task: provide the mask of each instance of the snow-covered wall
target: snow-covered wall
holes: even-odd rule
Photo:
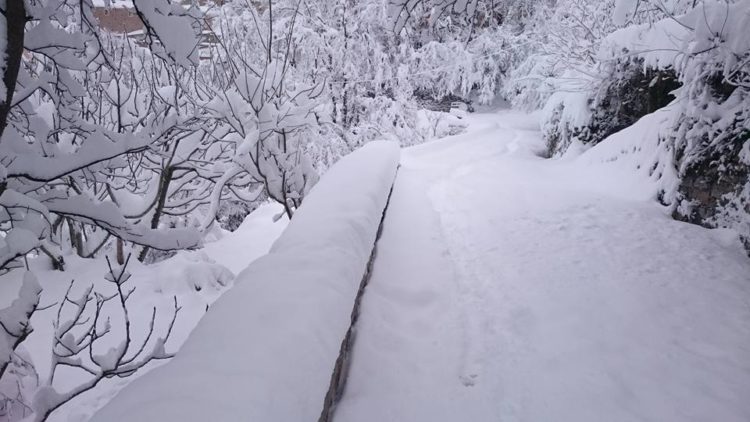
[[[198,325],[174,359],[131,383],[91,420],[100,422],[127,421],[314,421],[319,417],[342,340],[349,326],[353,304],[376,238],[378,228],[397,169],[400,151],[396,143],[382,141],[369,143],[336,163],[312,190],[288,226],[267,255],[255,261],[238,276],[236,286],[217,301]]]

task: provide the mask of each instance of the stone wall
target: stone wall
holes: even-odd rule
[[[688,166],[682,175],[677,197],[685,206],[677,207],[673,215],[675,219],[701,225],[708,228],[727,227],[738,231],[749,255],[750,255],[750,165],[743,160],[742,151],[750,142],[750,130],[733,139],[728,148],[720,151],[714,150]]]
[[[317,422],[328,422],[332,421],[336,405],[340,400],[344,392],[351,360],[351,356],[355,339],[355,328],[360,312],[361,299],[369,282],[374,264],[377,254],[377,243],[382,234],[383,225],[393,190],[393,184],[392,186],[379,225],[375,242],[352,309],[351,322],[340,348],[339,356],[336,361],[327,393],[324,399],[324,405],[320,416]]]
[[[95,7],[93,10],[94,15],[98,22],[100,27],[110,32],[121,33],[128,33],[139,30],[144,28],[143,24],[135,12],[133,8],[117,8]]]

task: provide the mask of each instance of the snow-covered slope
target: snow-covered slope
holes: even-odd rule
[[[348,327],[354,299],[371,252],[386,201],[394,179],[399,157],[398,144],[374,141],[335,164],[313,189],[269,254],[257,260],[240,274],[234,288],[215,302],[173,360],[132,383],[94,417],[93,421],[305,421],[318,419],[341,341]]]

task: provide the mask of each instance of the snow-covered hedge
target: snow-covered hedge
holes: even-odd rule
[[[650,168],[651,176],[661,179],[664,172],[657,169],[670,167],[675,179],[665,178],[657,195],[660,202],[670,206],[675,218],[709,227],[731,228],[738,231],[750,253],[750,41],[746,29],[750,23],[750,2],[741,0],[662,1],[658,0],[610,0],[586,3],[586,14],[576,0],[560,0],[549,11],[543,7],[537,12],[537,25],[531,28],[531,38],[541,45],[518,68],[512,71],[505,90],[515,96],[514,103],[537,105],[543,98],[542,129],[551,156],[585,149],[602,142],[622,142],[624,135],[647,131],[649,137],[629,141],[632,152],[624,149],[620,156],[640,156],[634,160],[640,163],[654,161],[645,151],[659,150],[658,160]],[[576,17],[570,30],[584,30],[585,37],[565,36],[555,25],[562,17]],[[528,69],[538,69],[529,79],[522,75]],[[556,49],[544,49],[545,43],[552,43]]]
[[[133,382],[95,416],[93,421],[313,421],[319,417],[342,340],[349,326],[352,307],[373,246],[399,160],[399,149],[396,143],[382,141],[369,143],[336,163],[313,189],[269,254],[254,262],[238,276],[236,286],[213,305],[173,360]]]
[[[660,69],[645,66],[642,58],[620,58],[602,65],[602,78],[590,83],[597,88],[591,92],[558,92],[552,95],[545,108],[545,118],[543,122],[543,132],[550,156],[565,153],[571,144],[579,143],[589,146],[595,145],[611,135],[632,125],[642,117],[666,106],[675,98],[671,93],[680,86],[675,73],[671,67]]]
[[[671,119],[663,122],[666,129],[657,141],[666,144],[673,153],[671,158],[680,183],[676,190],[667,188],[660,194],[662,203],[672,205],[674,217],[708,227],[726,227],[738,231],[750,253],[750,141],[750,39],[745,28],[750,24],[750,4],[746,1],[732,1],[705,0],[681,15],[668,16],[656,22],[624,28],[611,34],[605,44],[614,53],[626,49],[641,59],[646,66],[661,69],[675,69],[682,87],[675,92],[676,98]]]

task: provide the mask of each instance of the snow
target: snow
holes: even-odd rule
[[[496,115],[471,116],[469,133],[405,150],[386,219],[372,278],[364,296],[348,383],[335,415],[336,422],[403,421],[635,421],[747,421],[750,417],[750,265],[733,231],[707,229],[675,221],[653,200],[654,184],[634,167],[633,158],[603,160],[627,143],[625,137],[654,131],[652,123],[603,143],[578,156],[546,161],[537,155],[545,149],[533,117],[505,111]]]
[[[100,416],[150,419],[305,420],[317,417],[352,304],[387,190],[393,185],[393,211],[387,218],[373,283],[365,296],[350,382],[336,420],[498,420],[750,420],[750,347],[749,266],[737,236],[750,251],[750,142],[745,135],[750,126],[750,0],[668,0],[546,1],[410,0],[342,2],[282,0],[257,8],[232,0],[219,4],[177,0],[47,0],[25,2],[29,18],[11,118],[0,142],[0,328],[34,331],[16,350],[0,329],[0,362],[11,362],[0,382],[0,418],[15,421],[71,395],[96,373],[87,366],[119,366],[133,343],[161,358],[173,355],[204,316],[208,315],[175,361],[134,384]],[[130,311],[104,303],[98,329],[112,333],[85,356],[51,357],[52,348],[78,350],[85,325],[66,319],[93,296],[107,298],[126,277]],[[107,379],[53,414],[51,421],[86,420],[136,377]],[[102,33],[90,8],[136,8],[145,26],[138,41]],[[517,106],[541,109],[539,115],[442,113],[419,108],[444,109],[452,101],[487,103],[501,95]],[[323,184],[307,196],[321,174],[347,153],[376,138],[410,146],[466,130],[470,133],[407,150],[395,187],[392,183],[399,156],[393,144],[375,143],[336,166]],[[158,264],[111,265],[127,277],[108,276],[103,254],[112,259],[116,248]],[[236,212],[253,208],[264,197],[286,205],[263,205],[233,234],[220,229],[215,217],[236,225]],[[182,309],[169,342],[160,339],[178,305]],[[724,229],[710,230],[675,222],[673,217]],[[122,313],[132,316],[133,337],[126,336]],[[636,123],[602,140],[603,135],[639,119]],[[24,314],[39,304],[28,325]],[[286,215],[297,214],[286,232]],[[9,28],[0,16],[0,35]],[[59,340],[52,342],[55,318]]]
[[[118,206],[113,202],[96,202],[86,195],[76,195],[63,198],[57,198],[53,195],[59,195],[59,191],[54,191],[49,195],[44,195],[39,199],[49,210],[63,215],[74,216],[84,221],[96,222],[101,227],[115,233],[124,240],[152,247],[156,249],[165,250],[198,247],[202,241],[201,235],[197,230],[181,228],[163,228],[154,230],[142,225],[135,226],[129,223],[118,211]]]
[[[619,195],[637,199],[656,201],[659,193],[668,198],[674,198],[679,184],[679,180],[670,144],[663,141],[672,129],[679,110],[674,104],[643,117],[631,126],[610,136],[595,147],[576,158],[579,169],[589,168],[597,176],[591,179],[599,182],[599,189],[603,191],[610,189],[613,184],[617,185]]]
[[[5,262],[18,256],[23,256],[39,245],[39,238],[35,233],[29,230],[21,228],[17,228],[8,232],[0,241],[0,262],[6,263]]]
[[[179,64],[187,66],[191,63],[197,63],[197,50],[199,25],[199,17],[186,9],[181,5],[164,0],[134,0],[135,5],[144,22],[158,38],[167,56]],[[157,47],[152,44],[152,48]]]
[[[133,8],[133,4],[132,0],[92,0],[93,7],[123,8]]]
[[[97,133],[87,137],[87,141],[79,148],[75,152],[66,154],[61,153],[51,157],[47,156],[41,157],[27,149],[14,156],[12,162],[7,166],[8,176],[42,181],[53,180],[57,177],[87,166],[114,158],[128,152],[140,151],[148,147],[153,141],[152,139],[140,138],[131,134],[125,135],[118,135]],[[106,137],[117,138],[117,142],[109,142]],[[21,149],[18,145],[13,147]]]
[[[745,1],[731,2],[712,0],[707,0],[683,15],[668,17],[656,22],[651,22],[639,25],[632,25],[614,32],[605,38],[601,55],[606,61],[606,55],[619,56],[624,47],[631,54],[644,58],[644,65],[648,67],[661,68],[673,67],[689,75],[696,72],[693,68],[700,62],[699,57],[705,53],[720,54],[723,58],[723,74],[728,75],[732,73],[740,58],[750,50],[750,40],[744,32],[750,22],[750,8]],[[634,7],[634,3],[626,7],[624,3],[633,3],[633,0],[619,0],[618,8]],[[716,49],[719,53],[711,52]]]
[[[395,142],[371,142],[336,163],[313,188],[269,253],[241,272],[231,292],[217,300],[172,361],[133,382],[95,416],[92,421],[139,420],[144,422],[170,420],[190,421],[209,420],[225,421],[248,420],[284,421],[314,420],[319,416],[340,345],[349,325],[353,302],[373,246],[377,230],[398,165],[399,149]]]
[[[666,68],[671,66],[678,67],[678,62],[684,55],[683,44],[691,33],[678,19],[665,19],[655,24],[651,23],[631,26],[616,31],[605,38],[600,55],[603,60],[614,59],[622,55],[622,48],[628,49],[630,55],[636,55],[644,58],[644,66],[655,68]]]
[[[207,239],[205,248],[195,251],[182,251],[172,258],[147,267],[131,259],[128,270],[132,275],[126,286],[137,288],[131,300],[131,314],[136,335],[144,335],[153,305],[167,316],[175,296],[182,307],[172,336],[166,346],[168,353],[178,349],[211,304],[233,283],[236,274],[258,257],[266,254],[288,223],[287,218],[273,219],[284,210],[279,204],[266,203],[250,214],[235,232],[226,232],[216,227],[211,234],[214,239]],[[43,306],[58,302],[71,280],[75,280],[73,296],[75,300],[89,284],[93,283],[96,291],[108,293],[112,286],[102,277],[107,273],[104,260],[88,260],[66,255],[66,272],[50,271],[45,257],[28,260],[43,289],[39,303]],[[54,422],[85,421],[127,384],[143,373],[139,373],[131,377],[105,380],[94,390],[75,399],[69,404],[54,412],[48,420]],[[26,360],[35,362],[40,379],[45,379],[49,372],[52,325],[55,309],[36,312],[31,321],[34,331],[22,345],[20,352]],[[0,276],[0,310],[0,314],[7,313],[12,299],[18,296],[24,273],[19,270]],[[87,376],[64,370],[56,375],[55,388],[63,391],[85,380]],[[3,393],[16,391],[15,378],[6,376],[0,388],[8,388]],[[34,388],[34,379],[32,374],[22,380],[23,388]],[[101,352],[118,345],[116,335],[109,344],[102,344]],[[150,365],[144,369],[144,373],[158,365]],[[46,394],[57,394],[52,389]],[[162,326],[159,320],[157,330]]]
[[[266,254],[270,249],[273,243],[279,236],[288,223],[288,218],[283,214],[278,223],[273,223],[278,215],[284,212],[283,207],[276,203],[267,203],[252,212],[234,232],[225,232],[218,241],[207,243],[202,250],[208,255],[219,262],[233,273],[238,274],[249,265],[248,256],[251,260]]]
[[[0,333],[0,373],[4,372],[5,366],[10,360],[17,339],[27,332],[27,328],[29,316],[39,303],[39,296],[41,292],[41,288],[35,276],[31,272],[25,271],[23,277],[23,282],[17,297],[9,307],[0,309],[0,326],[3,330]]]
[[[364,296],[347,387],[334,415],[336,421],[528,421],[561,420],[590,421],[746,421],[750,415],[750,360],[750,266],[732,229],[709,230],[670,219],[669,210],[654,201],[659,191],[677,183],[672,155],[658,138],[670,126],[676,110],[667,106],[590,149],[551,160],[540,158],[544,151],[536,116],[507,111],[493,114],[467,114],[469,132],[404,150],[371,279]],[[337,162],[312,190],[288,227],[271,221],[284,210],[279,204],[261,206],[232,234],[213,227],[204,250],[185,252],[154,266],[128,268],[139,288],[134,297],[142,311],[177,296],[186,313],[166,351],[173,351],[187,338],[175,359],[134,380],[110,380],[53,416],[53,421],[86,420],[101,406],[93,421],[137,420],[315,420],[318,416],[355,296],[400,156],[395,143],[375,142]],[[67,258],[70,273],[42,272],[43,304],[51,303],[70,274],[86,282],[104,274],[101,263]],[[41,363],[45,331],[42,313],[32,320],[35,331],[27,347]],[[235,274],[241,271],[230,294],[223,295]],[[245,269],[248,261],[267,253]]]
[[[635,0],[615,0],[615,7],[613,15],[613,20],[615,24],[620,25],[624,25],[635,10],[637,3]]]

